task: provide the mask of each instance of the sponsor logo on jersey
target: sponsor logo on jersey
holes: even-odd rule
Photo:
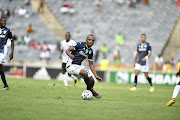
[[[87,55],[82,51],[81,51],[78,53],[85,57],[87,57]]]
[[[5,38],[6,35],[0,35],[0,38]]]

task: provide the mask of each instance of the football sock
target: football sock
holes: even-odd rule
[[[150,86],[153,86],[152,81],[150,77],[147,77],[148,83],[149,81]]]
[[[77,77],[75,75],[71,75],[71,77],[73,80],[77,80]]]
[[[92,90],[93,88],[93,86],[89,78],[84,78],[84,80],[87,86],[87,90]]]
[[[134,81],[134,87],[138,86],[137,85],[137,76],[135,76]]]
[[[5,76],[4,72],[2,71],[0,74],[1,74],[1,78],[3,82],[4,86],[4,87],[8,87]]]
[[[176,85],[174,89],[172,98],[175,99],[180,91],[180,85]]]
[[[66,72],[64,75],[63,73],[63,78],[64,84],[67,88],[68,85],[67,76]]]

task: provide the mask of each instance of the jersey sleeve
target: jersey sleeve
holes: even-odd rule
[[[78,42],[73,45],[73,46],[75,49],[76,51],[79,47],[80,49],[81,44],[82,43]]]
[[[12,37],[12,32],[10,30],[8,34],[8,39],[13,40]]]
[[[147,51],[149,52],[150,51],[151,53],[152,49],[151,48],[151,44],[149,44],[148,47]]]
[[[88,55],[88,60],[91,61],[93,61],[93,50],[89,56]]]

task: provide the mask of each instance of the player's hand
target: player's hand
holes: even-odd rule
[[[97,76],[96,75],[96,79],[101,82],[103,82],[103,79],[101,77]]]
[[[134,62],[134,68],[135,66],[136,62],[135,64]]]
[[[75,56],[71,54],[70,58],[73,60],[74,60]]]
[[[144,63],[146,60],[145,56],[142,60]]]
[[[176,76],[180,76],[180,72],[179,70],[176,74]]]
[[[62,59],[62,55],[61,56],[60,54],[59,59]]]
[[[9,59],[12,60],[13,58],[13,52],[11,52],[9,56]]]

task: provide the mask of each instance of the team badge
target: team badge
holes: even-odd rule
[[[7,31],[5,30],[3,32],[5,35]]]

